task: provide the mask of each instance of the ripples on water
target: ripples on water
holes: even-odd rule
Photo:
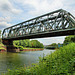
[[[44,53],[45,56],[48,54],[55,51],[56,50],[48,50],[46,49],[42,51],[31,51],[27,52],[15,53],[8,53],[6,52],[0,53],[0,75],[2,72],[6,72],[8,68],[9,69],[13,69],[17,67],[17,68],[20,67],[24,66],[25,64],[27,66],[32,64],[33,63],[37,63],[39,58],[37,58],[41,56],[42,58]]]

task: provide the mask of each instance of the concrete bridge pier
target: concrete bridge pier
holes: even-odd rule
[[[7,51],[8,52],[16,52],[14,53],[19,52],[20,52],[19,48],[15,47],[14,48],[13,41],[14,40],[2,40],[3,44],[6,45]]]
[[[8,45],[7,48],[7,52],[16,52],[14,53],[20,52],[19,48],[15,47],[12,45]]]

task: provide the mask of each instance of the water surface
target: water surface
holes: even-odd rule
[[[47,54],[51,54],[50,53],[55,51],[56,50],[51,50],[45,49],[42,51],[31,51],[18,53],[10,53],[6,52],[0,53],[0,74],[1,75],[1,73],[3,73],[7,71],[9,69],[13,69],[17,67],[17,68],[22,67],[24,67],[24,65],[28,66],[32,64],[33,63],[38,63],[39,57],[41,56],[42,58],[44,54],[45,57]]]

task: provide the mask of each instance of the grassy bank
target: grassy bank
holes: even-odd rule
[[[1,43],[0,46],[0,50],[6,50],[5,46]]]
[[[53,53],[51,53],[51,54],[44,57],[43,58],[39,57],[39,63],[35,64],[33,64],[33,67],[22,67],[18,69],[14,70],[8,70],[8,72],[4,75],[75,75],[75,43],[72,43],[66,46],[63,46],[63,47],[57,50]]]
[[[18,48],[22,51],[26,49],[42,49],[43,50],[45,48],[32,48],[20,46],[14,45],[14,46]]]

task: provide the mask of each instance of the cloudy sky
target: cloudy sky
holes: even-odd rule
[[[43,14],[48,13],[55,10],[63,8],[61,9],[63,9],[68,11],[75,16],[75,0],[0,0],[0,29],[3,30],[5,28],[16,24],[27,20],[38,16]],[[63,43],[64,38],[65,36],[61,37],[54,37],[48,38],[50,37],[46,38],[38,39],[39,41],[46,45],[49,44],[56,42],[56,43],[60,42],[58,43]]]

